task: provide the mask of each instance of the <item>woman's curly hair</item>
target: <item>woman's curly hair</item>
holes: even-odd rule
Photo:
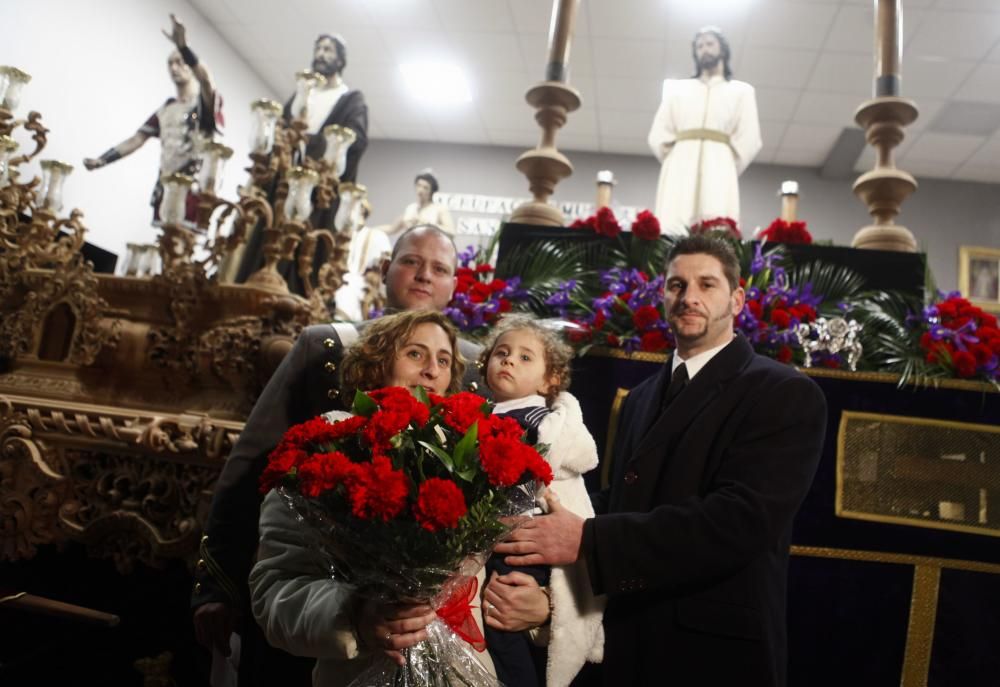
[[[345,406],[350,407],[357,391],[367,391],[385,386],[391,374],[397,355],[420,324],[437,324],[447,334],[452,350],[451,377],[446,393],[453,393],[459,389],[465,368],[465,363],[460,354],[457,344],[457,332],[447,317],[438,311],[416,310],[387,315],[372,321],[361,333],[360,338],[348,348],[341,362],[341,400]]]
[[[501,336],[506,333],[519,330],[529,330],[542,342],[547,381],[555,379],[545,397],[547,405],[551,407],[559,393],[568,389],[571,381],[571,364],[574,354],[573,350],[562,338],[558,332],[546,326],[541,322],[528,316],[520,315],[505,315],[494,328],[486,342],[478,362],[484,384],[488,387],[487,370],[489,360]]]

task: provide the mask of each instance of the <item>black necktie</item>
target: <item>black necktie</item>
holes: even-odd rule
[[[685,364],[681,363],[673,372],[670,383],[665,392],[661,404],[661,413],[665,411],[672,401],[679,395],[686,385],[689,380],[687,369]]]

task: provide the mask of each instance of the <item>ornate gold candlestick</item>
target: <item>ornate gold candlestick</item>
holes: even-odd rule
[[[20,102],[22,88],[31,81],[31,76],[22,70],[6,65],[0,65],[0,135],[10,135],[17,123],[13,121],[13,114]]]

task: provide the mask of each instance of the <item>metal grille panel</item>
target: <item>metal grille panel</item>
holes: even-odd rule
[[[842,414],[838,438],[836,512],[841,517],[1000,536],[1000,427],[940,420],[846,411]]]

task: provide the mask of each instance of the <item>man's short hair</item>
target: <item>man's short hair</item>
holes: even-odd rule
[[[320,43],[323,39],[327,39],[333,42],[337,51],[338,56],[341,61],[341,69],[346,68],[347,58],[346,44],[343,38],[338,34],[333,34],[323,33],[318,36],[314,43],[314,47]]]
[[[451,235],[450,235],[435,225],[431,224],[419,224],[404,231],[398,238],[393,247],[390,257],[390,262],[395,260],[401,248],[410,235],[418,231],[430,231],[438,235],[445,240],[452,246],[455,256],[455,261],[453,267],[457,267],[457,248]]]
[[[679,239],[670,250],[666,262],[667,270],[674,259],[681,255],[704,254],[712,256],[720,262],[731,292],[738,287],[741,274],[740,264],[735,252],[730,244],[725,240],[702,234],[697,234]]]

